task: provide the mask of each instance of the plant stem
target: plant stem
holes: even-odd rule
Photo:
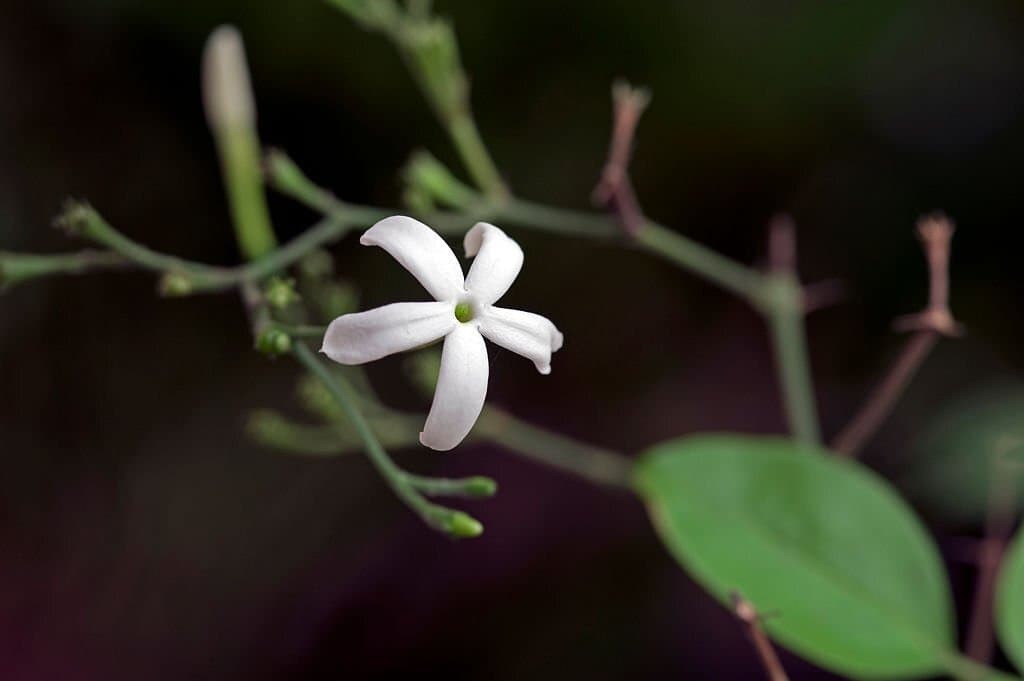
[[[834,439],[830,448],[840,456],[854,459],[891,413],[895,405],[939,338],[939,334],[931,329],[916,332],[909,338],[900,354],[881,383],[871,394],[861,409],[852,420]]]
[[[480,436],[539,463],[576,475],[596,484],[626,489],[631,489],[631,477],[632,463],[627,457],[609,450],[581,443],[573,439],[536,427],[518,419],[500,408],[488,405],[484,409],[476,425],[476,433]]]
[[[802,293],[798,283],[792,273],[778,272],[771,275],[768,289],[770,294],[764,308],[771,331],[774,353],[790,432],[797,441],[809,444],[818,444],[821,440],[806,346]]]
[[[418,491],[407,475],[393,461],[384,449],[370,425],[358,406],[359,399],[352,386],[340,376],[332,374],[305,344],[296,343],[292,354],[306,369],[320,381],[349,419],[363,443],[364,450],[372,464],[398,497],[430,527],[447,534],[457,534],[457,524],[467,518],[465,514],[427,501]]]
[[[130,261],[115,253],[91,250],[84,250],[76,253],[47,255],[22,253],[0,252],[0,290],[31,279],[58,274],[80,274],[99,269],[127,268],[133,265]]]
[[[466,105],[455,112],[446,121],[446,127],[454,145],[475,184],[487,195],[499,199],[508,195],[508,191],[494,162],[482,139],[476,124]]]
[[[763,284],[763,276],[755,271],[719,254],[704,246],[655,223],[647,222],[635,238],[646,250],[739,296],[756,305],[761,295],[760,291]]]

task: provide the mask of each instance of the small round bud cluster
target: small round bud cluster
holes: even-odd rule
[[[286,354],[291,351],[292,343],[290,336],[282,330],[273,327],[269,327],[261,332],[256,340],[256,349],[265,354],[272,357]]]
[[[278,310],[282,310],[301,300],[301,297],[295,287],[295,280],[288,278],[275,277],[268,282],[264,292],[265,298],[268,304],[273,308]]]

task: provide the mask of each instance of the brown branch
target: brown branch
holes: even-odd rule
[[[920,219],[917,226],[918,235],[922,243],[929,269],[929,304],[922,312],[897,319],[894,325],[897,330],[914,332],[880,384],[870,395],[861,409],[833,441],[832,448],[839,456],[855,458],[865,444],[877,431],[892,411],[896,403],[940,337],[955,337],[962,334],[962,327],[955,321],[948,307],[950,242],[954,231],[953,223],[942,214],[932,214]]]
[[[627,236],[635,237],[643,227],[645,219],[634,192],[628,170],[636,129],[640,118],[650,101],[650,92],[643,88],[634,88],[624,81],[617,81],[613,86],[613,127],[608,156],[600,179],[594,190],[592,198],[595,204],[606,208],[613,212]]]
[[[738,592],[734,592],[730,596],[734,613],[739,620],[744,623],[759,659],[770,681],[789,681],[788,677],[775,650],[761,625],[761,617],[753,605]]]
[[[991,469],[991,484],[986,522],[985,538],[980,545],[978,553],[978,573],[965,647],[968,657],[984,664],[991,659],[994,649],[993,620],[993,606],[995,586],[1000,564],[1013,528],[1016,506],[1017,483],[1020,470],[1020,462],[1008,460],[1007,455],[1022,443],[1008,440],[998,443]]]

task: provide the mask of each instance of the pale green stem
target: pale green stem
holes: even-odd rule
[[[460,535],[460,528],[473,528],[473,523],[478,524],[464,513],[429,502],[417,489],[406,473],[397,466],[384,449],[370,425],[359,408],[359,398],[350,384],[341,377],[332,374],[306,345],[297,342],[293,350],[294,357],[312,374],[317,377],[349,419],[363,443],[365,451],[370,461],[398,497],[430,527],[447,534]],[[481,527],[475,533],[469,532],[470,536],[480,533]]]
[[[277,244],[271,224],[260,172],[260,144],[255,130],[246,124],[237,124],[220,129],[214,129],[214,133],[239,248],[247,260],[254,261],[272,252]]]
[[[631,477],[632,463],[627,457],[612,451],[579,442],[573,439],[529,424],[496,407],[487,405],[482,413],[475,427],[475,435],[495,443],[537,462],[578,476],[596,484],[627,489],[631,489]]]
[[[500,199],[508,195],[508,190],[480,134],[475,121],[468,109],[468,106],[457,109],[444,123],[455,147],[475,184],[488,196]]]
[[[794,275],[787,272],[770,274],[763,311],[770,326],[777,369],[783,395],[786,414],[792,435],[797,441],[810,444],[818,444],[821,440],[805,337],[802,291]]]
[[[31,279],[58,274],[80,274],[100,269],[110,269],[130,267],[132,262],[115,253],[89,250],[84,250],[76,253],[55,255],[0,252],[0,290]]]

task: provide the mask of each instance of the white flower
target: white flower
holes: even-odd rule
[[[479,415],[485,400],[489,370],[485,338],[533,361],[540,374],[550,374],[551,354],[562,346],[563,336],[547,318],[533,313],[498,307],[493,304],[507,291],[523,267],[523,250],[497,226],[478,222],[463,238],[466,257],[476,257],[465,279],[458,259],[443,239],[427,225],[406,216],[391,216],[373,225],[359,240],[364,245],[382,247],[422,284],[436,302],[397,303],[336,318],[327,329],[321,351],[333,360],[343,364],[361,364],[445,338],[435,396],[419,441],[427,447],[442,451],[452,449],[466,437]]]

